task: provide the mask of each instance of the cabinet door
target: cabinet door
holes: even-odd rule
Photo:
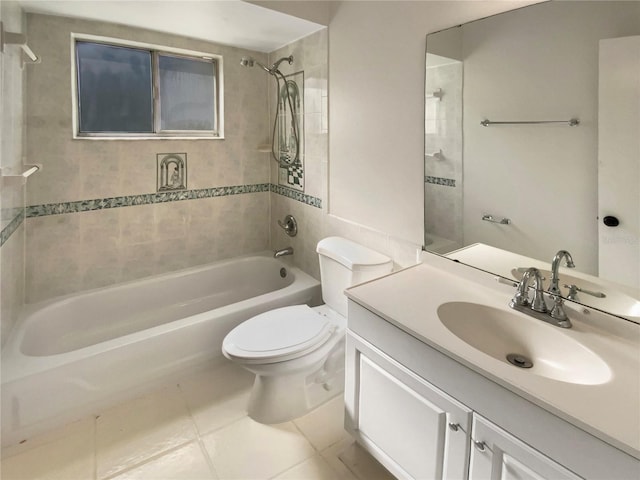
[[[402,479],[440,479],[447,478],[461,480],[467,477],[470,423],[471,415],[469,410],[387,356],[360,343],[354,355],[348,357],[355,361],[356,381],[355,398],[351,420],[358,439],[390,472]]]
[[[473,446],[471,456],[469,480],[579,480],[578,476],[482,417],[474,413],[473,417],[472,436]]]

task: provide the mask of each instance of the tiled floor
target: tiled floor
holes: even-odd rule
[[[2,479],[121,480],[183,479],[188,480],[213,479],[342,480],[385,480],[394,478],[365,452],[355,445],[343,428],[343,400],[339,396],[307,415],[291,422],[268,426],[256,423],[247,416],[245,409],[253,376],[234,365],[227,364],[199,372],[175,385],[166,387],[110,409],[97,416],[71,424],[3,451],[1,469]]]

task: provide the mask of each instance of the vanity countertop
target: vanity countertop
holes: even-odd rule
[[[412,336],[489,379],[576,426],[640,460],[640,325],[593,310],[586,310],[583,306],[570,302],[565,302],[565,309],[573,324],[571,329],[563,329],[532,318],[509,308],[508,303],[515,292],[515,288],[498,282],[488,274],[440,258],[432,264],[420,264],[346,290],[349,298]],[[609,367],[612,376],[604,383],[596,384],[569,383],[536,374],[535,366],[531,370],[520,369],[472,347],[449,330],[439,319],[438,308],[446,302],[466,302],[491,306],[539,323],[553,335],[567,335],[600,357]]]

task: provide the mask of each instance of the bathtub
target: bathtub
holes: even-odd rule
[[[155,385],[172,380],[203,365],[222,360],[221,347],[224,336],[239,323],[262,312],[282,306],[307,303],[313,306],[321,303],[320,283],[304,272],[266,254],[242,257],[62,297],[38,304],[28,305],[2,350],[1,404],[2,445],[6,446],[73,420],[96,413],[112,404],[141,393]]]

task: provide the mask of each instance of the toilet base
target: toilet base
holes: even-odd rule
[[[281,376],[272,376],[256,375],[248,406],[248,415],[257,422],[267,424],[275,424],[285,422],[302,416],[344,391],[344,369],[340,369],[327,378],[324,369],[307,376],[301,373]]]

